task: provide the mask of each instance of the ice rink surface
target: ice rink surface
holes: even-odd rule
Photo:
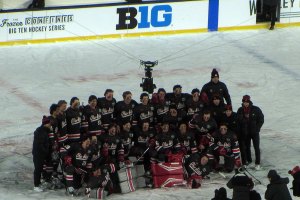
[[[296,165],[300,165],[300,133],[299,129],[300,121],[300,28],[284,28],[272,31],[264,30],[223,32],[169,36],[160,36],[103,40],[89,40],[78,42],[59,43],[35,45],[0,47],[0,58],[2,62],[0,69],[0,170],[0,199],[73,199],[64,195],[64,191],[50,191],[42,193],[34,193],[32,177],[33,167],[31,152],[33,131],[40,125],[42,116],[47,115],[49,106],[61,99],[69,100],[75,95],[86,104],[89,95],[102,96],[106,88],[112,88],[115,92],[115,98],[121,101],[121,94],[126,90],[132,90],[134,100],[138,100],[142,91],[140,87],[141,80],[144,75],[144,70],[139,64],[141,60],[158,60],[158,64],[154,69],[153,75],[155,84],[159,87],[163,87],[170,93],[174,84],[181,84],[184,92],[190,93],[193,88],[201,89],[204,84],[210,80],[211,69],[215,68],[219,69],[220,80],[226,83],[231,95],[234,112],[241,106],[242,95],[249,94],[254,104],[261,108],[265,116],[265,123],[262,128],[261,135],[262,166],[264,170],[251,172],[263,183],[254,187],[263,195],[268,183],[266,176],[269,169],[276,169],[282,177],[288,176],[292,180],[287,171]],[[133,193],[125,195],[113,195],[108,199],[155,199],[168,199],[210,200],[214,195],[214,190],[225,185],[227,181],[215,175],[211,180],[204,181],[200,189],[192,190],[181,188],[146,190],[139,190]],[[233,192],[227,189],[229,196]]]

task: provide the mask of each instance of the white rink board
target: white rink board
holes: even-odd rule
[[[119,23],[119,15],[117,12],[118,9],[128,9],[128,6],[121,6],[101,7],[51,10],[5,13],[0,14],[1,21],[0,24],[0,41],[29,40],[59,38],[88,36],[118,34],[169,31],[186,30],[207,28],[208,18],[208,1],[192,1],[188,2],[166,3],[152,4],[128,5],[137,12],[134,18],[138,24],[142,23],[141,18],[143,18],[143,24],[148,24],[148,27],[140,28],[138,26],[129,30],[125,29],[117,31],[116,27]],[[34,20],[34,24],[29,23]],[[36,23],[37,19],[40,22]]]
[[[250,5],[249,1],[253,1],[257,2],[254,0],[230,0],[222,1],[223,0],[219,1],[219,27],[225,27],[242,26],[255,25],[256,23],[256,13],[253,12],[251,16],[250,9]]]

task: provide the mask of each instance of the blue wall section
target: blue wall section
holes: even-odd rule
[[[218,31],[218,23],[219,7],[219,0],[209,0],[209,4],[208,19],[208,31]]]

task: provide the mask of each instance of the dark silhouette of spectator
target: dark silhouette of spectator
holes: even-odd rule
[[[291,170],[288,171],[288,173],[292,175],[294,179],[292,183],[293,187],[292,188],[294,197],[295,196],[300,197],[300,167],[298,166],[295,167]]]
[[[33,0],[32,2],[28,7],[28,9],[37,8],[44,8],[45,6],[45,0]]]
[[[269,29],[269,30],[273,30],[274,28],[277,17],[276,16],[277,11],[277,7],[279,3],[279,0],[265,0],[263,1],[264,5],[264,9],[263,14],[264,16],[269,15],[271,21],[271,25]]]
[[[265,193],[265,199],[268,200],[292,200],[292,198],[287,187],[288,182],[289,184],[289,180],[286,176],[286,178],[281,178],[276,171],[277,170],[270,170],[268,173],[267,177],[269,178],[270,184],[267,185],[267,189]]]
[[[251,178],[250,178],[244,173],[238,173],[232,177],[227,184],[227,187],[231,189],[233,189],[233,200],[250,200],[250,191],[253,188],[254,184]]]
[[[215,191],[215,197],[210,200],[232,200],[228,198],[227,197],[227,192],[225,188],[223,187],[222,187],[218,190],[217,188]]]

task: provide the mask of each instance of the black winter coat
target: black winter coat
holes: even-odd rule
[[[43,126],[40,126],[35,130],[34,135],[33,145],[32,152],[33,156],[39,157],[40,159],[44,159],[48,156],[49,152],[49,137],[48,135],[50,131],[51,130]]]
[[[292,198],[289,192],[287,185],[289,183],[289,179],[287,178],[280,178],[280,179],[273,181],[267,186],[267,189],[265,193],[265,199],[268,200],[292,200]]]
[[[213,97],[214,94],[219,94],[219,95],[221,98],[221,102],[225,103],[223,98],[225,98],[227,104],[231,105],[231,98],[228,91],[227,87],[225,83],[219,81],[219,82],[215,84],[215,83],[211,81],[207,83],[202,87],[201,93],[201,95],[204,91],[207,95],[211,104]]]
[[[254,184],[252,180],[249,177],[244,174],[235,174],[237,175],[233,176],[227,184],[227,186],[228,188],[233,189],[233,200],[249,200],[250,198],[250,190],[253,188]]]
[[[239,108],[237,112],[238,120],[239,133],[240,133],[245,136],[246,135],[252,135],[259,134],[261,128],[264,123],[264,116],[260,108],[256,106],[253,105],[251,101],[250,106],[249,118],[246,118],[245,115],[246,115],[243,106]]]

